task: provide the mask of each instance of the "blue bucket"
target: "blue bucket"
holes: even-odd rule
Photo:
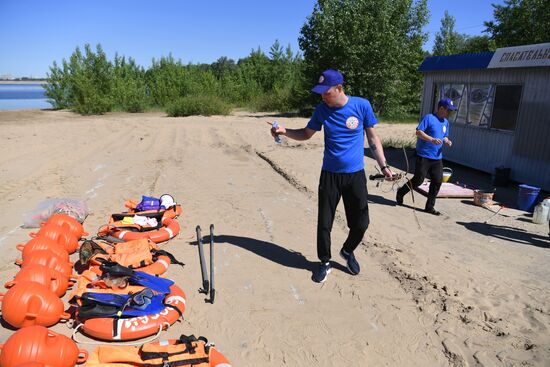
[[[523,184],[519,185],[519,189],[517,201],[517,205],[518,209],[525,211],[532,211],[535,203],[540,191],[540,188]]]

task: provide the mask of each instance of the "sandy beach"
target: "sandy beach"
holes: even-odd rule
[[[332,233],[333,270],[325,284],[315,284],[310,277],[316,262],[317,187],[323,152],[323,132],[306,142],[286,141],[276,146],[265,122],[275,119],[292,129],[304,127],[308,119],[282,117],[267,113],[234,112],[231,116],[169,118],[163,113],[112,113],[101,116],[81,116],[65,111],[20,111],[0,111],[0,213],[1,280],[10,281],[19,269],[14,263],[20,254],[14,245],[28,241],[31,229],[21,228],[23,215],[47,198],[70,198],[84,200],[91,211],[83,226],[93,235],[112,213],[124,210],[124,200],[171,193],[183,207],[180,236],[161,246],[185,263],[185,267],[171,266],[167,273],[187,294],[187,308],[183,319],[161,335],[163,339],[192,334],[205,336],[237,366],[550,366],[550,244],[547,225],[536,225],[522,213],[509,208],[496,215],[466,199],[438,199],[437,208],[445,215],[438,217],[411,209],[424,207],[425,197],[407,195],[404,206],[396,206],[393,184],[369,182],[371,224],[356,255],[363,268],[359,276],[351,276],[337,253],[348,232],[341,206]],[[194,228],[199,224],[205,233],[212,222],[216,229],[216,303],[205,303],[205,296],[199,293],[201,278]],[[413,139],[415,125],[380,124],[375,128],[382,139]],[[4,341],[14,332],[4,321],[0,330],[0,341]],[[366,175],[375,173],[375,161],[365,156]],[[66,324],[60,323],[50,328],[66,335],[73,333]],[[403,162],[402,152],[396,151],[395,161]],[[79,333],[78,341],[95,342]],[[79,347],[92,350],[95,345],[82,343]]]

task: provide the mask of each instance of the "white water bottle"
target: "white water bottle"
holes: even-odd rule
[[[550,208],[549,206],[545,205],[545,203],[539,203],[534,209],[533,215],[532,219],[533,223],[540,224],[546,224],[548,221],[549,212]]]
[[[282,142],[282,140],[280,136],[279,135],[275,135],[274,139],[277,144],[281,144]],[[272,124],[272,128],[276,129],[280,126],[279,125],[277,121],[273,121]]]

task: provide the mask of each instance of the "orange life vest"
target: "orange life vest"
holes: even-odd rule
[[[146,344],[140,347],[136,346],[100,346],[89,356],[86,366],[95,367],[131,367],[135,366],[160,367],[191,366],[196,367],[231,367],[228,360],[220,353],[215,348],[210,346],[205,338],[201,337],[197,339],[193,335],[189,336],[182,335],[179,339]]]
[[[140,291],[144,289],[144,286],[124,285],[120,287],[113,287],[112,285],[108,285],[101,277],[102,273],[98,266],[93,266],[81,273],[78,277],[77,283],[69,296],[69,301],[73,301],[77,302],[83,293],[92,291],[99,293],[129,294],[132,294]]]
[[[154,261],[152,251],[159,251],[160,249],[153,241],[144,238],[110,245],[101,242],[97,242],[105,251],[108,254],[97,254],[91,257],[92,264],[99,265],[104,260],[112,261],[124,266],[132,268],[140,268],[152,264]]]

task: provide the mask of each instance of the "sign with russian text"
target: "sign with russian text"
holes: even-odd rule
[[[527,45],[503,48],[498,48],[495,52],[487,68],[499,68],[522,67],[550,66],[550,43],[543,43],[541,44]]]

